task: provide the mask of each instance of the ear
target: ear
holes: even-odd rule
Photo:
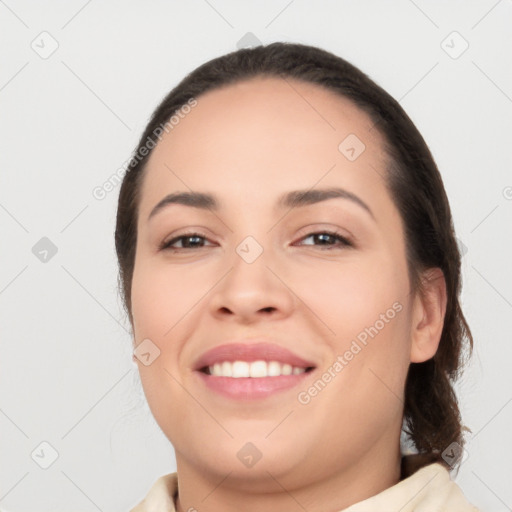
[[[443,328],[447,302],[446,283],[442,270],[436,267],[424,271],[421,278],[422,284],[414,300],[411,330],[412,339],[410,360],[414,363],[423,362],[433,357],[437,351],[441,337]]]

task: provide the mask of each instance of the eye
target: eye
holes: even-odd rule
[[[207,239],[205,235],[201,233],[193,232],[195,233],[189,233],[183,234],[168,241],[162,242],[159,247],[159,250],[178,250],[194,249],[203,247],[204,243]],[[181,247],[175,246],[176,243],[181,243]]]
[[[311,233],[301,239],[302,240],[306,240],[313,237],[314,242],[319,240],[320,244],[302,244],[305,245],[317,245],[324,246],[328,250],[338,247],[338,248],[347,247],[353,247],[353,244],[345,237],[339,233],[331,231],[321,231],[319,232]],[[335,242],[339,242],[338,244]]]
[[[168,241],[161,242],[158,250],[170,250],[177,251],[204,248],[207,238],[203,233],[194,232],[183,234]],[[308,234],[300,240],[314,239],[312,244],[305,243],[301,245],[310,245],[323,247],[328,250],[335,248],[350,247],[354,245],[345,237],[339,233],[332,231],[321,231]],[[181,244],[181,247],[175,244]]]

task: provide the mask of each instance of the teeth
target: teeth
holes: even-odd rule
[[[232,367],[231,363],[227,362],[223,362],[220,371],[222,376],[223,375],[229,377],[233,376],[232,375]]]
[[[249,377],[250,375],[249,371],[250,369],[249,363],[242,361],[236,361],[232,363],[232,377],[235,378],[245,377]]]
[[[252,362],[240,361],[231,362],[227,361],[209,366],[209,373],[213,376],[221,377],[244,378],[250,377],[255,378],[270,377],[284,375],[297,375],[305,372],[305,368],[299,367],[293,367],[289,364],[272,361],[268,362],[261,360]]]
[[[268,375],[267,364],[265,361],[256,361],[249,364],[249,376],[255,378],[265,377]]]
[[[267,375],[270,376],[277,376],[281,375],[281,364],[276,361],[272,361],[268,363],[267,368]]]

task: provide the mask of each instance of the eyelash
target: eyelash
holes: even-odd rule
[[[191,233],[186,233],[167,241],[162,242],[159,247],[160,251],[166,250],[176,252],[195,249],[188,247],[176,248],[170,247],[175,243],[183,239],[190,238],[199,238],[208,239],[204,234],[197,232],[193,232]],[[352,242],[336,231],[324,230],[310,233],[302,238],[300,239],[303,240],[316,235],[328,235],[335,238],[341,243],[341,247],[353,247]],[[322,250],[331,250],[336,248],[335,244],[326,244]],[[322,247],[322,245],[308,244],[309,245],[318,246]],[[204,246],[200,246],[197,248],[201,248]]]

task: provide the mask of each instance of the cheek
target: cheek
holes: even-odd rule
[[[375,442],[386,432],[390,443],[401,425],[404,402],[403,392],[409,363],[409,345],[405,305],[397,302],[390,303],[386,300],[381,301],[382,307],[378,306],[379,300],[372,305],[373,311],[345,298],[342,303],[345,310],[338,308],[338,319],[330,324],[336,331],[336,336],[325,337],[330,341],[331,355],[323,364],[317,380],[309,388],[303,389],[298,397],[304,416],[304,428],[311,426],[311,432],[302,434],[314,436],[316,431],[323,429],[325,437],[330,442],[325,445],[324,461],[329,461],[333,453],[344,453],[347,458],[356,457],[368,446]]]
[[[390,400],[397,402],[396,396],[401,397],[409,362],[410,347],[407,281],[401,274],[397,276],[397,265],[361,259],[348,264],[334,263],[330,265],[324,262],[320,265],[310,265],[307,273],[301,273],[304,277],[295,281],[292,288],[307,306],[305,317],[312,319],[311,330],[324,333],[323,339],[328,348],[328,357],[323,363],[326,372],[341,356],[343,369],[338,365],[338,372],[331,368],[331,372],[337,375],[329,386],[334,393],[344,394],[348,389],[353,390],[344,403],[367,403],[370,409]],[[336,403],[334,395],[332,403]]]
[[[196,323],[191,319],[201,312],[201,300],[219,277],[207,269],[197,269],[188,272],[185,265],[172,267],[168,263],[149,259],[138,261],[134,269],[131,293],[135,346],[148,339],[157,346],[159,354],[150,365],[138,364],[142,384],[150,407],[157,421],[165,425],[169,421],[167,414],[173,411],[178,411],[186,407],[187,397],[178,383],[182,378],[182,370],[179,366],[181,352],[186,340],[192,336]]]
[[[350,340],[359,334],[364,328],[372,325],[397,301],[402,302],[404,286],[390,265],[384,265],[379,261],[368,258],[358,260],[354,259],[338,262],[319,261],[318,263],[309,262],[306,269],[294,270],[289,275],[294,291],[304,302],[308,316],[313,312],[326,334],[341,349],[345,340]]]
[[[131,298],[135,329],[136,343],[145,337],[154,337],[162,342],[171,338],[173,329],[178,328],[180,322],[198,303],[215,281],[215,276],[201,270],[187,271],[186,267],[173,267],[154,260],[142,263],[134,269]]]
[[[196,293],[189,291],[194,289],[186,272],[172,272],[168,269],[161,268],[156,262],[140,262],[134,269],[131,298],[134,323],[135,346],[148,339],[157,347],[157,357],[147,365],[141,361],[137,362],[142,386],[149,407],[156,421],[171,440],[180,433],[180,423],[172,420],[183,413],[197,414],[197,410],[188,411],[190,402],[178,382],[182,380],[178,372],[179,336],[185,336],[182,329],[186,322],[180,323],[185,314],[200,297],[194,298],[196,294],[201,294],[200,289]]]

